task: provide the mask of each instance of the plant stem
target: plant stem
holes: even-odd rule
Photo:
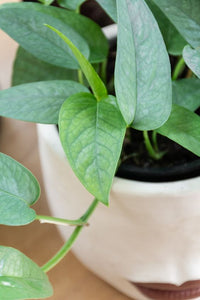
[[[144,140],[146,148],[150,156],[151,158],[152,156],[152,158],[157,160],[161,158],[159,153],[157,153],[153,147],[149,138],[148,132],[147,131],[143,131]]]
[[[157,132],[154,130],[152,133],[152,139],[155,150],[157,153],[159,150],[157,140]]]
[[[44,272],[48,272],[50,270],[60,262],[65,256],[69,251],[83,228],[83,226],[80,226],[76,227],[67,241],[61,249],[44,265],[41,268]],[[89,218],[92,214],[98,204],[99,201],[96,199],[94,199],[92,203],[84,215],[79,219],[83,221],[83,222],[87,222]]]
[[[184,57],[180,57],[177,63],[173,73],[172,78],[173,81],[176,80],[183,71],[185,67],[185,62],[183,58]]]
[[[41,224],[42,223],[48,223],[58,225],[63,225],[78,226],[87,225],[87,223],[86,223],[80,219],[75,220],[71,220],[59,218],[57,218],[49,216],[40,215],[36,215],[36,220],[39,220]]]
[[[81,5],[78,5],[75,11],[77,14],[80,14]]]
[[[84,84],[83,75],[82,70],[80,69],[78,69],[78,80],[80,84]]]
[[[106,84],[107,78],[107,60],[104,60],[101,65],[101,77],[104,83]]]

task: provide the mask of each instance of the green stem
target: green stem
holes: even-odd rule
[[[80,84],[84,84],[83,75],[83,73],[81,69],[78,69],[78,80]]]
[[[48,272],[50,270],[60,262],[65,256],[69,251],[83,228],[83,226],[80,226],[76,227],[67,241],[61,249],[44,265],[41,268],[44,272]],[[94,200],[84,215],[80,218],[83,222],[87,222],[89,218],[92,214],[98,204],[98,200],[96,199],[94,199]]]
[[[78,5],[75,11],[78,15],[79,13],[80,15],[81,5]]]
[[[184,57],[179,57],[181,58],[177,61],[179,62],[177,63],[173,73],[172,78],[173,81],[176,80],[183,71],[185,67],[185,62],[183,58]]]
[[[159,150],[157,140],[157,132],[154,130],[152,133],[152,139],[155,150],[157,153]]]
[[[104,60],[101,65],[101,77],[104,83],[106,84],[107,80],[107,60]]]
[[[152,156],[152,158],[157,160],[160,159],[160,157],[159,153],[157,153],[153,147],[149,138],[148,132],[147,131],[143,131],[144,140],[146,148],[151,158]]]
[[[49,216],[40,215],[36,215],[36,220],[39,220],[41,224],[42,223],[48,223],[58,225],[65,225],[76,226],[80,226],[87,225],[87,223],[86,223],[80,219],[75,220],[71,220],[59,218],[57,218]]]

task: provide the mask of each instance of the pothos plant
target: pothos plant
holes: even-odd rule
[[[108,94],[105,73],[108,51],[108,42],[97,24],[80,14],[80,7],[84,0],[58,0],[58,4],[66,9],[49,6],[53,0],[40,0],[41,3],[19,3],[5,4],[0,7],[0,27],[21,45],[18,51],[14,67],[13,87],[0,92],[0,115],[31,122],[50,124],[58,124],[60,139],[69,162],[76,175],[89,192],[94,196],[94,200],[84,215],[77,220],[70,220],[38,215],[31,207],[39,198],[40,188],[36,179],[29,171],[16,161],[2,153],[0,155],[0,223],[11,226],[24,225],[37,220],[60,224],[69,224],[75,226],[72,235],[58,253],[43,266],[39,267],[16,249],[0,246],[0,295],[2,299],[7,300],[46,298],[52,294],[52,288],[45,273],[55,266],[68,252],[99,202],[109,205],[109,194],[118,163],[125,135],[128,127],[144,132],[145,143],[151,157],[158,159],[164,154],[159,152],[156,140],[156,133],[166,136],[200,157],[200,117],[194,112],[200,105],[200,46],[200,0],[96,0],[118,25],[116,64],[114,75],[115,96]],[[176,57],[176,64],[171,77],[169,55]],[[187,63],[189,78],[177,80],[184,68]],[[149,136],[149,131],[153,132],[153,144]]]

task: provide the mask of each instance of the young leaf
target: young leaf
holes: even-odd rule
[[[55,35],[44,26],[44,23],[48,23],[57,28],[67,35],[79,49],[92,63],[101,62],[107,57],[108,47],[108,43],[99,26],[89,19],[76,13],[50,6],[47,7],[37,3],[9,3],[1,6],[0,11],[0,27],[21,45],[25,49],[38,58],[51,64],[66,68],[70,68],[74,69],[78,68],[77,62],[68,47]]]
[[[96,0],[96,2],[98,2],[106,12],[113,20],[114,21],[117,23],[117,15],[116,0]]]
[[[59,5],[62,7],[64,7],[71,10],[76,10],[82,3],[86,1],[87,0],[58,0]]]
[[[57,80],[70,80],[77,81],[77,70],[68,69],[55,66],[42,61],[38,59],[29,53],[25,50],[19,46],[16,56],[14,64],[13,72],[12,77],[12,86],[19,85],[25,83],[29,83],[38,81]]]
[[[10,300],[37,299],[46,298],[52,296],[52,288],[45,273],[31,260],[22,253],[17,250],[13,248],[8,247],[0,246],[0,294],[2,300]]]
[[[173,103],[186,108],[189,110],[194,111],[200,107],[200,80],[196,78],[190,78],[186,79],[182,79],[175,81],[172,82],[173,90]]]
[[[163,135],[174,141],[195,154],[200,157],[200,118],[199,116],[183,107],[178,106],[174,104],[173,107],[172,112],[168,120],[163,126],[156,130],[158,133]]]
[[[146,4],[143,0],[127,0],[123,1],[117,0],[118,14],[118,32],[117,53],[115,73],[115,85],[118,104],[125,120],[129,125],[133,122],[132,126],[137,129],[142,130],[149,130],[154,129],[160,126],[168,119],[171,109],[171,103],[172,99],[171,90],[171,76],[169,59],[163,39],[157,24],[151,12]]]
[[[76,47],[65,35],[55,28],[51,26],[46,24],[46,26],[56,33],[61,39],[65,41],[65,42],[69,47],[72,51],[78,62],[82,70],[92,89],[97,100],[100,101],[103,97],[107,96],[107,90],[103,82],[93,67],[80,51]]]
[[[70,164],[76,175],[89,192],[95,196],[100,201],[107,205],[108,203],[108,198],[112,182],[116,169],[121,150],[126,127],[125,123],[118,108],[115,103],[115,97],[109,96],[98,103],[92,94],[82,93],[69,97],[64,103],[61,109],[59,119],[59,124],[60,138],[64,149]]]
[[[34,210],[32,210],[29,206],[35,203],[38,199],[40,195],[40,188],[38,183],[34,176],[31,173],[31,172],[10,157],[2,153],[0,153],[0,212],[0,224],[9,225],[24,225],[29,223],[35,220],[36,215]]]
[[[54,81],[49,81],[30,83],[20,85],[4,90],[0,91],[0,115],[3,116],[21,120],[39,123],[52,124],[58,124],[58,116],[60,108],[64,101],[70,96],[77,93],[82,92],[88,92],[88,89],[84,86],[78,83],[73,81],[61,80],[52,80]]]
[[[157,6],[158,6],[174,25],[181,34],[189,44],[190,44],[195,48],[199,46],[200,40],[200,1],[198,0],[162,0],[153,0]]]
[[[191,48],[188,44],[184,49],[183,52],[183,57],[185,61],[188,66],[199,79],[200,77],[200,48],[196,49]],[[199,41],[199,48],[200,46],[200,39]]]
[[[171,55],[181,55],[184,47],[187,43],[174,26],[165,15],[153,1],[154,0],[145,0],[148,5],[149,6],[157,21],[162,34],[168,51]]]

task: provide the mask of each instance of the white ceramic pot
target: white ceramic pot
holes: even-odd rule
[[[74,245],[73,250],[77,257],[93,272],[118,289],[134,299],[141,300],[148,299],[137,290],[131,282],[143,282],[168,283],[179,285],[185,282],[200,279],[200,176],[196,178],[167,183],[148,183],[115,178],[113,184],[110,196],[110,208],[100,204],[90,219],[90,226],[85,228]],[[50,207],[54,216],[68,218],[78,218],[83,214],[90,204],[93,198],[79,182],[73,173],[66,159],[60,143],[56,127],[51,125],[38,125],[38,131],[41,161],[45,185]],[[59,227],[64,240],[69,236],[71,229]]]

